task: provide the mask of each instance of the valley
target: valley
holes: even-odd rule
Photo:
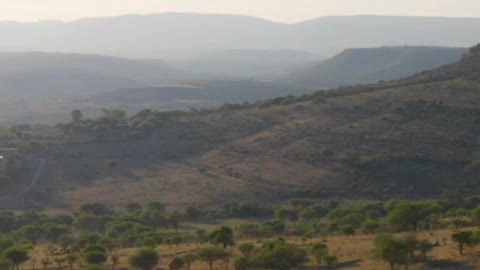
[[[480,268],[480,78],[480,18],[464,14],[478,14],[480,6],[472,1],[443,1],[434,6],[431,1],[383,1],[376,4],[349,0],[219,1],[115,1],[29,1],[0,2],[0,270],[395,270],[472,270]]]

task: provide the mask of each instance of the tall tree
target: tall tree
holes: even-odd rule
[[[411,258],[407,242],[402,239],[394,237],[392,234],[385,234],[387,233],[377,235],[374,240],[375,248],[375,254],[377,258],[382,260],[388,263],[390,267],[390,270],[394,270],[397,265],[407,265],[411,262],[412,258]]]
[[[231,255],[228,252],[223,249],[215,247],[207,247],[209,248],[204,248],[199,251],[198,253],[199,259],[200,259],[208,264],[210,270],[212,270],[215,262],[223,260]]]
[[[222,245],[224,249],[228,246],[232,246],[235,244],[233,231],[231,227],[223,226],[217,230],[213,231],[210,235],[210,240],[215,243],[220,244]]]
[[[19,265],[27,261],[28,261],[29,257],[28,252],[28,248],[24,246],[14,246],[9,248],[3,252],[4,257],[10,260],[13,264],[16,270],[19,270]]]
[[[157,252],[151,249],[141,249],[131,256],[129,260],[131,266],[137,269],[142,270],[151,270],[158,264],[159,260],[159,256]]]
[[[438,202],[432,201],[399,201],[393,205],[391,210],[388,215],[388,218],[391,224],[396,225],[403,227],[409,227],[415,231],[418,229],[418,224],[426,219],[439,210]]]

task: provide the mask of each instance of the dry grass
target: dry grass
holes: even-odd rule
[[[369,235],[358,235],[353,237],[341,236],[331,236],[323,238],[311,239],[304,243],[301,239],[295,238],[287,238],[286,241],[300,245],[307,245],[316,241],[323,241],[327,242],[331,254],[337,256],[338,260],[338,264],[330,269],[355,270],[385,270],[389,269],[387,264],[374,258],[373,253],[373,236]],[[464,255],[459,255],[456,244],[450,240],[451,230],[439,230],[432,233],[428,232],[421,232],[417,234],[417,238],[432,241],[437,241],[441,243],[440,246],[435,248],[428,256],[428,262],[418,262],[410,266],[409,269],[416,270],[469,270],[480,269],[480,252],[476,250],[467,249]],[[162,269],[168,269],[169,262],[175,257],[190,251],[194,251],[202,247],[194,243],[171,246],[162,245],[156,249],[161,255],[161,262],[158,267]],[[128,267],[128,258],[137,249],[119,249],[112,253],[120,257],[120,261],[119,268]],[[208,270],[208,265],[200,261],[192,265],[192,270]],[[35,252],[34,256],[37,262],[37,269],[45,247],[39,247]],[[225,265],[221,263],[216,263],[214,270],[221,270],[226,269]],[[312,258],[306,266],[316,269]],[[24,269],[31,269],[31,262],[24,264]],[[230,250],[234,256],[239,256],[238,251],[231,249]],[[248,240],[259,245],[262,240]],[[233,258],[228,268],[233,270]],[[243,221],[231,220],[230,223],[237,223]],[[82,269],[81,263],[74,269]],[[51,266],[52,270],[58,268]],[[110,267],[110,262],[105,265]]]

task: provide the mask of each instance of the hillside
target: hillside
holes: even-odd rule
[[[178,85],[167,85],[152,87],[126,88],[92,96],[77,103],[77,107],[86,108],[80,104],[88,104],[90,111],[93,107],[102,108],[119,108],[134,112],[147,108],[159,110],[166,110],[219,107],[225,103],[231,103],[256,102],[260,100],[290,95],[310,94],[313,90],[328,86],[365,84],[379,81],[396,79],[458,61],[466,51],[466,49],[431,47],[386,47],[367,49],[350,49],[331,59],[303,70],[299,70],[272,80],[232,78],[223,80],[195,81]],[[269,70],[268,65],[273,61],[279,63],[286,61],[284,65],[280,64],[275,65],[279,69],[286,68],[288,62],[293,66],[293,59],[304,54],[297,52],[276,52],[260,51],[258,57],[254,57],[256,51],[228,51],[223,55],[211,54],[210,65],[207,56],[194,65],[198,65],[198,71],[202,71],[200,67],[207,62],[203,70],[215,73],[220,73],[234,75],[238,70],[237,77],[241,77],[246,72],[258,72],[257,77],[261,74],[260,70]],[[251,61],[266,64],[250,67]],[[185,63],[184,69],[192,68],[191,63]],[[298,58],[297,65],[302,61]],[[302,59],[307,63],[307,57]],[[286,55],[296,56],[292,58]]]
[[[389,80],[398,79],[413,75],[419,72],[433,69],[443,65],[450,64],[460,60],[466,49],[458,48],[420,47],[382,47],[380,48],[356,49],[348,49],[336,56],[330,59],[293,72],[283,77],[283,80],[302,85],[312,87],[329,87],[343,85],[351,85],[372,83]]]
[[[325,17],[295,24],[284,24],[246,16],[228,15],[174,13],[149,15],[133,15],[104,18],[92,18],[69,22],[59,22],[51,21],[32,23],[0,22],[0,51],[33,51],[68,52],[101,54],[135,58],[163,58],[219,50],[245,49],[266,50],[297,50],[317,53],[324,57],[329,57],[347,48],[387,46],[402,46],[406,44],[425,46],[445,46],[466,47],[476,43],[476,39],[480,34],[480,19],[470,18],[447,18],[368,16]]]
[[[479,123],[480,50],[476,47],[458,63],[400,80],[365,86],[342,88],[300,97],[279,98],[251,105],[225,106],[218,110],[155,113],[147,110],[132,117],[128,126],[116,125],[115,119],[121,119],[121,114],[112,111],[96,121],[86,121],[73,125],[61,126],[66,135],[62,136],[59,130],[41,131],[35,129],[23,131],[21,137],[2,137],[2,144],[11,146],[26,145],[25,150],[32,151],[30,157],[47,158],[40,180],[29,199],[45,204],[54,198],[70,206],[77,206],[87,201],[100,201],[115,205],[134,201],[146,202],[155,198],[171,204],[224,202],[234,200],[248,200],[275,201],[296,196],[366,198],[387,198],[391,196],[426,197],[436,196],[446,189],[472,193],[479,192],[478,177]]]
[[[319,56],[303,51],[281,50],[262,50],[244,49],[242,50],[220,50],[203,53],[170,59],[169,63],[181,69],[196,72],[205,72],[233,78],[244,77],[256,77],[254,78],[283,74],[314,61],[319,60]]]
[[[227,80],[194,81],[187,84],[167,85],[154,87],[132,88],[127,88],[113,91],[89,97],[79,101],[78,105],[82,108],[82,104],[99,108],[120,108],[133,113],[143,109],[168,110],[183,110],[219,107],[226,103],[242,103],[247,102],[254,103],[259,100],[288,95],[297,95],[309,93],[311,90],[297,87],[287,83],[279,83],[275,82],[250,79],[231,79]]]
[[[0,92],[4,98],[18,99],[23,98],[28,99],[49,96],[49,98],[61,98],[101,93],[127,87],[136,87],[149,86],[164,83],[173,83],[185,80],[201,78],[203,76],[175,69],[162,62],[150,63],[145,63],[141,61],[96,55],[48,53],[0,53],[0,78],[2,82],[0,86]]]

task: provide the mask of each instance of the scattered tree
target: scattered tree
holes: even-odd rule
[[[129,261],[131,266],[137,269],[142,270],[151,270],[158,264],[159,260],[159,256],[157,252],[151,249],[139,249],[135,254],[130,257]]]

